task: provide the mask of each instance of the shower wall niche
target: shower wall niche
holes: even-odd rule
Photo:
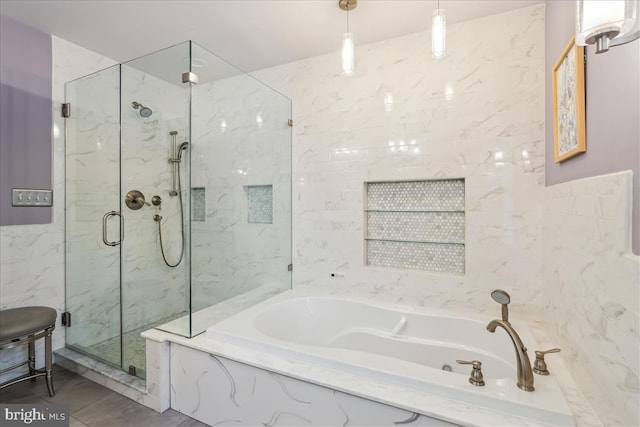
[[[207,313],[233,298],[260,301],[265,296],[291,287],[291,197],[291,101],[190,41],[67,83],[65,88],[71,114],[66,120],[66,303],[73,322],[66,334],[68,346],[127,370],[133,366],[137,376],[144,376],[144,342],[138,334],[152,326],[191,338],[209,326]],[[272,186],[272,223],[249,222],[246,187],[263,185]],[[176,153],[177,145],[187,148]],[[135,189],[145,197],[135,196]]]

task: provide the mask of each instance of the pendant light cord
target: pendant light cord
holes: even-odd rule
[[[349,9],[350,11],[349,5],[349,1],[347,1],[347,33],[349,33]]]

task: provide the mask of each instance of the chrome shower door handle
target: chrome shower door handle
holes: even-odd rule
[[[102,225],[102,233],[103,243],[108,246],[115,246],[120,245],[124,237],[124,219],[118,211],[109,211],[103,216]],[[107,219],[112,216],[118,216],[120,220],[120,240],[111,242],[107,238]]]

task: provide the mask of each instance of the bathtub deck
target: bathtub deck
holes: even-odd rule
[[[176,344],[235,361],[251,366],[284,375],[388,405],[462,425],[541,425],[539,421],[506,414],[429,393],[408,389],[402,386],[359,375],[343,370],[320,366],[316,364],[303,362],[290,358],[275,355],[220,340],[209,339],[203,334],[190,339],[155,330],[144,333],[149,338],[160,341],[166,340]],[[599,421],[585,401],[570,375],[563,372],[563,364],[558,360],[548,362],[553,373],[561,373],[555,378],[562,381],[561,388],[570,406],[577,425],[601,425]],[[541,346],[549,345],[545,332],[540,329],[534,332]]]
[[[237,313],[245,309],[287,290],[284,288],[262,287],[257,288],[193,313],[191,320],[192,324],[193,336],[205,331],[208,327]],[[160,325],[154,327],[154,328],[177,335],[184,336],[189,330],[189,314],[186,315]]]

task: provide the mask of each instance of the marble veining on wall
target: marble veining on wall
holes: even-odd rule
[[[372,293],[424,306],[493,308],[489,294],[496,286],[507,289],[521,312],[536,313],[535,304],[540,301],[542,209],[544,176],[544,4],[447,26],[447,56],[437,61],[430,57],[427,31],[357,47],[356,75],[348,78],[341,75],[338,55],[320,56],[256,72],[255,76],[293,99],[294,113],[293,176],[294,286],[304,285],[361,293]],[[438,179],[465,178],[465,275],[458,276],[366,266],[363,242],[363,182]],[[391,112],[383,103],[387,92],[394,94]]]
[[[202,81],[193,89],[192,152],[191,186],[206,187],[204,221],[192,222],[192,263],[192,308],[199,310],[262,286],[286,289],[291,288],[291,274],[287,268],[291,261],[291,130],[287,123],[290,118],[291,106],[290,100],[251,77],[236,71],[237,75],[214,81]]]
[[[555,340],[563,344],[563,354],[568,368],[605,425],[640,425],[640,380],[639,371],[640,349],[640,293],[640,258],[631,253],[631,171],[573,181],[548,187],[544,191],[545,214],[544,219],[544,281],[546,321]]]

